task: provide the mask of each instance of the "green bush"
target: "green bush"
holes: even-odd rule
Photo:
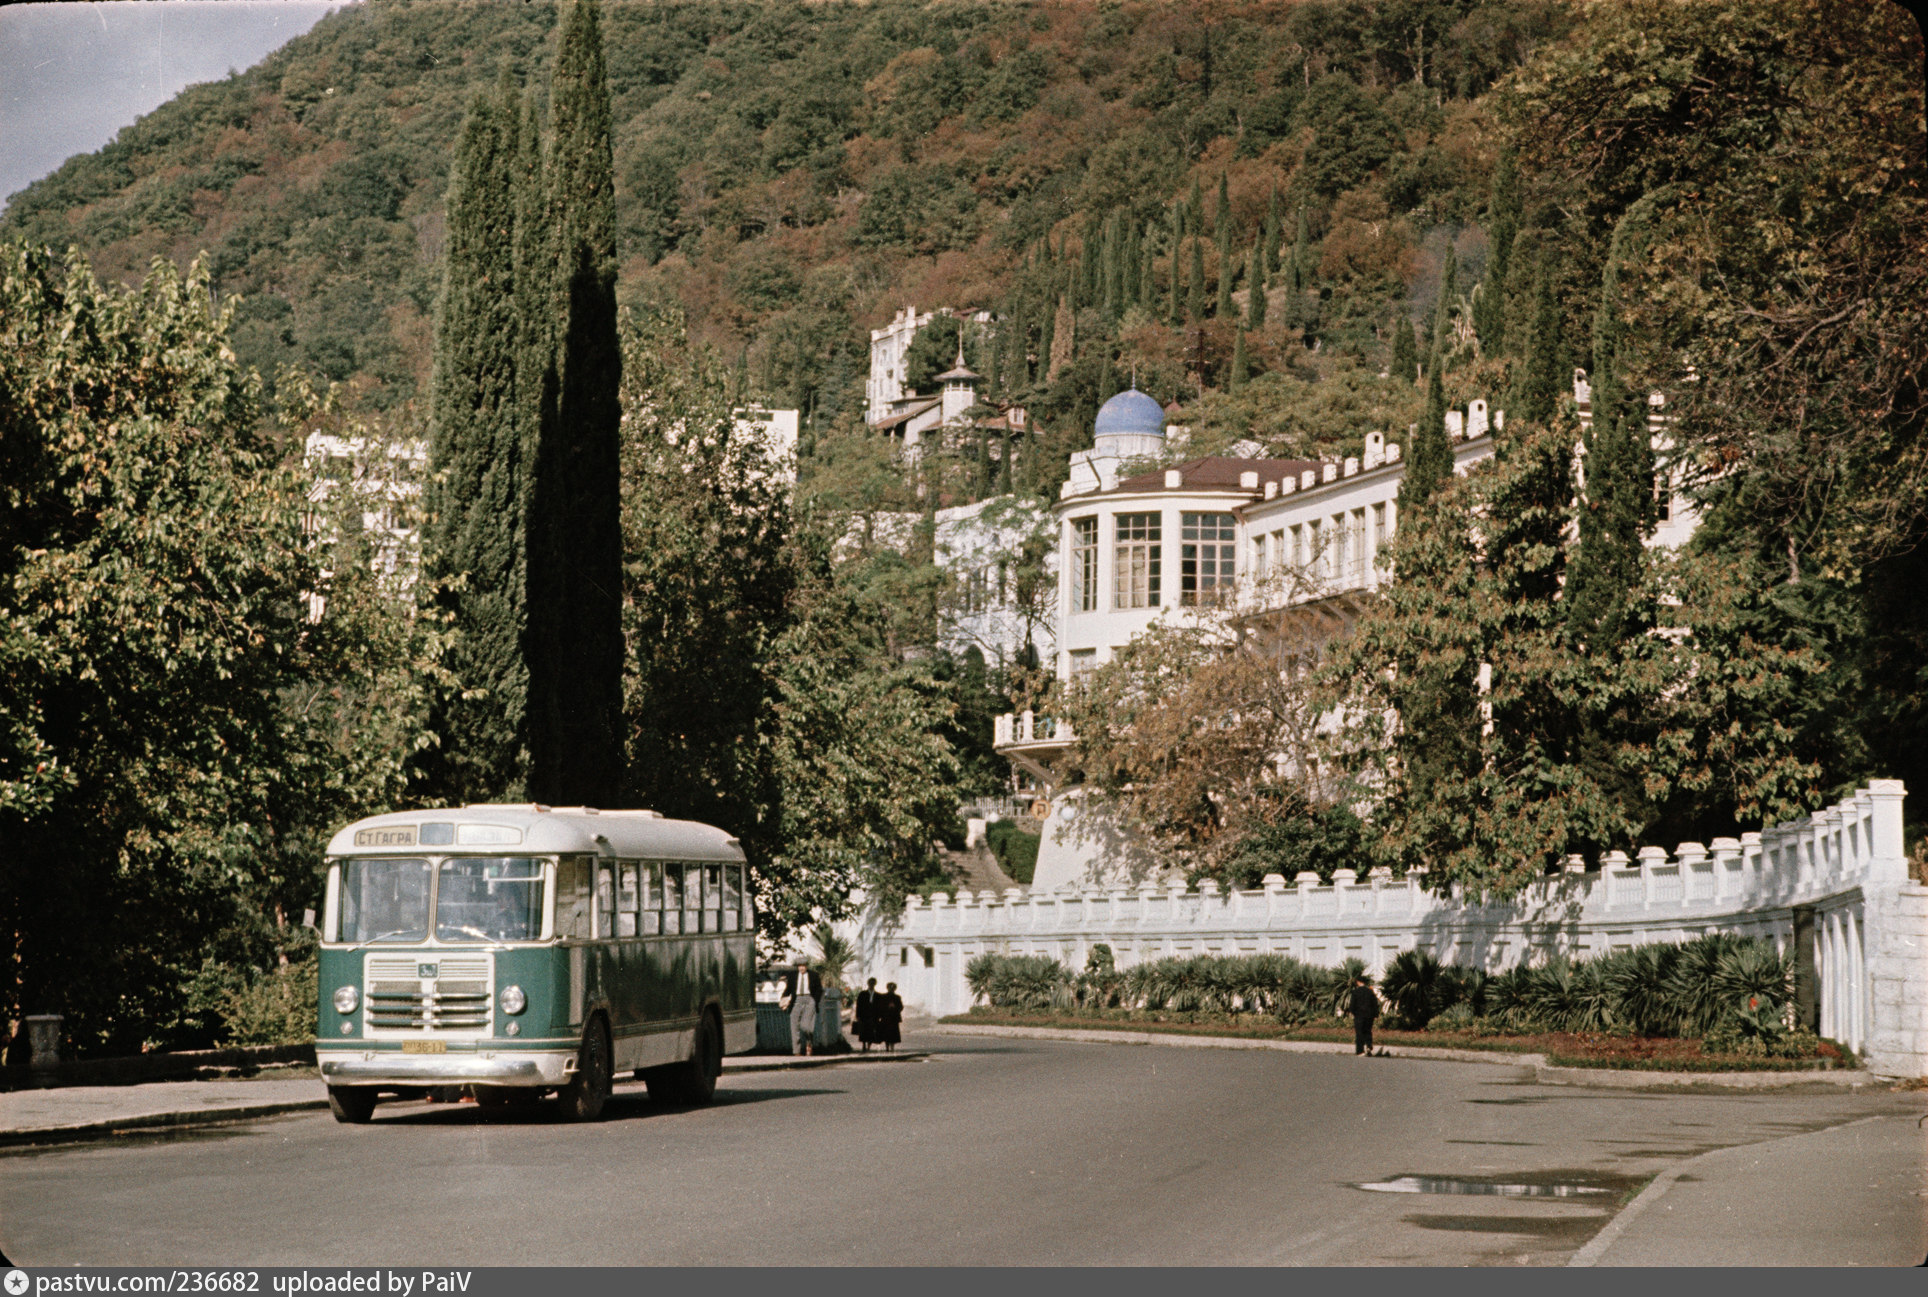
[[[986,827],[986,844],[1004,872],[1019,884],[1029,885],[1034,877],[1041,836],[1024,830],[1012,821],[1000,819],[992,822]]]
[[[984,997],[995,1008],[1038,1010],[1074,1007],[1074,974],[1060,962],[1047,956],[1017,955],[986,953],[975,957],[966,964],[965,977],[974,995]]]
[[[253,979],[227,992],[223,1006],[228,1042],[239,1045],[286,1045],[311,1043],[315,1037],[318,1008],[317,979],[318,965],[312,958],[275,967],[270,973]]]

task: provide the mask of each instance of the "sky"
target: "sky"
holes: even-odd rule
[[[102,148],[122,129],[194,83],[215,80],[251,66],[343,4],[343,0],[113,0],[97,3],[0,4],[0,201],[58,168],[68,157]]]

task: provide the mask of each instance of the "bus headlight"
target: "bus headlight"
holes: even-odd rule
[[[520,1013],[526,1008],[527,1002],[526,995],[519,986],[511,985],[503,988],[498,997],[501,1010],[506,1014],[514,1015]]]
[[[332,999],[333,1006],[338,1013],[346,1015],[354,1013],[359,1004],[359,993],[356,987],[348,984],[338,988],[334,993]]]

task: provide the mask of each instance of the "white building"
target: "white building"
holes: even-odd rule
[[[400,599],[411,592],[420,567],[419,515],[428,455],[427,443],[420,439],[382,440],[370,437],[347,437],[319,430],[309,433],[304,444],[304,463],[311,475],[305,528],[316,543],[333,543],[342,523],[356,518],[369,548],[371,565],[391,594]],[[325,608],[321,596],[310,596],[310,617],[318,621]]]
[[[1055,521],[1047,508],[1029,496],[996,496],[971,504],[936,511],[933,561],[948,578],[948,591],[939,625],[940,647],[957,654],[976,648],[991,667],[1005,667],[1025,659],[1027,647],[1041,664],[1055,661],[1057,624],[1055,593],[1058,553],[1051,541]],[[1026,548],[1043,548],[1042,573],[1028,570]]]
[[[1163,410],[1135,389],[1112,397],[1098,413],[1093,449],[1073,457],[1072,474],[1056,504],[1059,585],[1056,670],[1063,681],[1100,664],[1156,622],[1177,617],[1220,616],[1277,631],[1285,625],[1315,645],[1347,632],[1389,573],[1382,557],[1398,525],[1397,497],[1406,469],[1400,446],[1378,433],[1368,435],[1362,456],[1333,461],[1216,457],[1131,472],[1159,459],[1167,440]],[[1065,723],[1027,713],[997,718],[996,748],[1040,783],[1052,806],[1033,886],[1045,889],[1138,870],[1129,840],[1116,826],[1079,822],[1078,790],[1063,787],[1062,761],[1076,737]],[[1457,474],[1490,457],[1505,416],[1478,400],[1445,416]],[[1685,499],[1664,488],[1662,523],[1648,544],[1678,546],[1691,535],[1699,517]],[[1665,427],[1656,396],[1649,425],[1664,461]],[[1583,371],[1576,371],[1574,394],[1584,423],[1591,417]]]
[[[760,408],[746,408],[735,412],[734,433],[740,437],[750,436],[758,443],[774,474],[784,482],[794,486],[797,473],[796,459],[800,426],[800,411],[793,409],[776,410]]]
[[[866,423],[898,440],[907,459],[913,462],[921,455],[923,443],[938,429],[959,427],[970,423],[966,412],[976,404],[979,376],[965,366],[960,332],[957,359],[952,369],[935,377],[940,386],[935,393],[919,393],[906,385],[906,366],[909,350],[918,329],[940,318],[983,325],[991,324],[993,316],[986,310],[959,317],[946,307],[920,315],[908,305],[885,328],[872,331],[870,369],[866,387]],[[1022,411],[1018,411],[1018,425],[1022,423]]]

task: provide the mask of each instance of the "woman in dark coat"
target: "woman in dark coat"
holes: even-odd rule
[[[886,992],[879,997],[876,1017],[878,1037],[887,1052],[892,1052],[901,1040],[901,1023],[903,1012],[903,1001],[896,991],[896,982],[887,984]]]
[[[865,988],[856,994],[854,1009],[854,1029],[862,1046],[863,1052],[868,1052],[871,1045],[878,1040],[877,1015],[878,1002],[882,998],[876,989],[876,978],[869,978]]]

